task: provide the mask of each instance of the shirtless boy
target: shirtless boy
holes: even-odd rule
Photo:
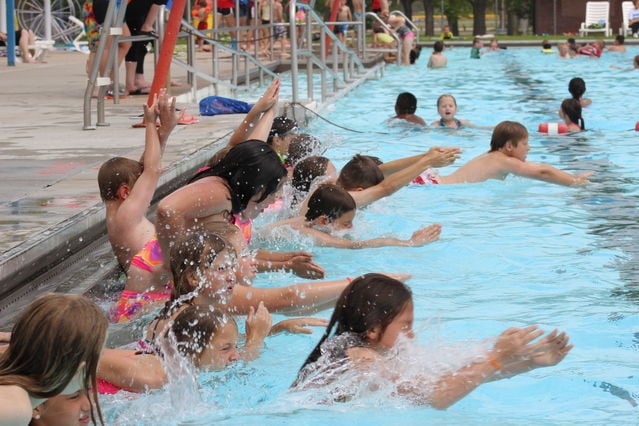
[[[528,142],[528,130],[518,122],[504,121],[497,125],[493,132],[491,140],[491,148],[489,152],[473,159],[448,176],[443,176],[439,179],[439,183],[444,184],[471,183],[480,182],[490,179],[504,179],[511,173],[520,176],[568,186],[581,186],[589,183],[588,177],[593,173],[572,174],[544,164],[527,162],[526,157],[530,148]]]
[[[163,89],[150,107],[145,104],[144,109],[146,128],[145,149],[140,161],[119,157],[112,158],[102,165],[98,174],[98,181],[101,196],[105,203],[107,231],[111,245],[119,263],[127,273],[127,281],[120,299],[117,303],[111,319],[117,322],[129,320],[143,312],[142,307],[154,301],[168,298],[168,293],[164,287],[168,281],[162,267],[162,258],[155,234],[155,226],[147,219],[146,214],[156,188],[161,172],[161,158],[169,136],[177,123],[177,117],[175,113],[175,98],[170,99]],[[156,122],[159,116],[161,125],[156,129]]]

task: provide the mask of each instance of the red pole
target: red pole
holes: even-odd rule
[[[147,103],[148,106],[152,105],[154,95],[159,93],[160,89],[167,86],[172,58],[181,24],[181,20],[183,16],[186,3],[186,0],[173,0],[162,44],[160,49],[159,56]]]
[[[341,2],[341,0],[333,0],[333,3],[329,20],[329,22],[334,22],[336,21]],[[331,39],[328,35],[325,35],[326,44],[325,45],[325,54],[328,55],[330,49]],[[334,25],[329,25],[330,30],[334,32]]]

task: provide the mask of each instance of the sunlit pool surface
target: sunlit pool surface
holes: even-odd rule
[[[637,225],[639,136],[633,129],[637,119],[635,86],[639,71],[623,72],[609,66],[628,67],[639,50],[631,48],[627,54],[607,53],[600,59],[559,60],[536,49],[510,49],[471,60],[468,49],[458,48],[447,52],[449,68],[427,71],[428,48],[414,67],[388,67],[383,80],[368,82],[322,113],[326,119],[358,132],[346,131],[318,118],[308,130],[329,145],[326,155],[341,167],[356,151],[379,156],[385,161],[422,152],[435,145],[458,146],[465,151],[459,165],[488,149],[490,130],[470,129],[457,131],[419,130],[386,124],[398,92],[412,91],[419,100],[417,113],[429,123],[439,118],[435,107],[436,97],[447,92],[457,97],[458,116],[480,125],[494,125],[506,119],[522,122],[530,131],[529,161],[544,162],[572,172],[595,171],[591,185],[583,188],[563,187],[514,177],[472,185],[408,187],[356,214],[354,239],[390,235],[406,238],[419,226],[434,223],[443,224],[442,240],[420,248],[386,248],[351,251],[312,247],[294,242],[274,248],[311,250],[333,279],[372,271],[411,272],[418,340],[425,347],[455,342],[447,356],[453,359],[482,339],[496,335],[508,327],[538,324],[548,331],[556,327],[568,332],[576,348],[559,365],[484,385],[444,412],[376,395],[342,404],[323,405],[287,391],[299,368],[321,335],[319,328],[313,335],[281,335],[269,338],[262,358],[248,365],[238,365],[224,372],[201,374],[195,396],[179,384],[149,395],[129,395],[103,399],[110,424],[320,424],[636,424],[638,412],[639,324],[637,317],[639,298],[638,229]],[[583,111],[588,131],[578,136],[542,136],[535,132],[540,122],[558,121],[557,110],[562,99],[568,97],[567,84],[574,75],[584,77],[593,104]],[[260,276],[256,286],[280,286],[296,281],[285,273]],[[443,175],[452,172],[458,164],[441,170]],[[328,318],[330,310],[318,315]]]

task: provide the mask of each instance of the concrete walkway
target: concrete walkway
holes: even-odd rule
[[[45,266],[53,255],[58,258],[104,233],[104,215],[96,181],[97,171],[102,162],[113,156],[140,157],[144,143],[144,130],[131,128],[132,124],[138,122],[146,96],[129,96],[116,105],[107,101],[106,120],[111,126],[83,131],[83,97],[86,84],[85,55],[77,52],[50,52],[44,64],[19,64],[8,68],[5,57],[0,60],[0,193],[0,300],[24,278]],[[181,174],[205,161],[238,125],[243,115],[223,115],[212,117],[200,117],[201,123],[187,126],[178,126],[171,137],[163,161],[166,169],[160,184],[172,181]],[[198,116],[197,105],[177,104],[191,114]],[[172,79],[179,81],[184,72],[176,69]],[[146,70],[153,70],[151,63]],[[183,86],[177,90],[189,90]]]

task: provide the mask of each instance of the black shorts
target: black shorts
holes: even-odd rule
[[[227,16],[233,14],[234,10],[233,8],[217,8],[217,13],[221,14],[223,16]]]

